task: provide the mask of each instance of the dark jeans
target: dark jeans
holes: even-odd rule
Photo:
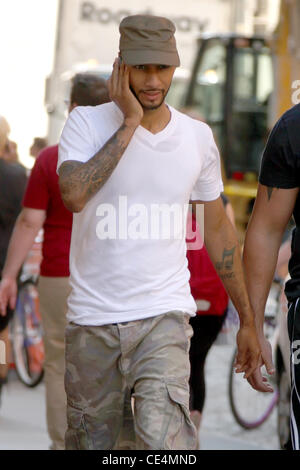
[[[288,319],[287,317],[288,325],[288,330],[291,347],[290,352],[291,388],[291,436],[292,446],[294,450],[300,450],[300,297],[289,304]]]
[[[205,397],[205,384],[204,367],[207,354],[221,329],[227,313],[227,308],[223,315],[198,315],[191,317],[190,322],[194,332],[194,334],[191,339],[190,354],[191,373],[190,376],[190,410],[197,410],[202,413]]]

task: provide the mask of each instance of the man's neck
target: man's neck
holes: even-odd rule
[[[152,133],[156,134],[162,131],[168,124],[171,118],[171,113],[167,105],[164,102],[160,107],[154,110],[144,110],[144,114],[143,118],[141,122],[141,126],[145,128]]]

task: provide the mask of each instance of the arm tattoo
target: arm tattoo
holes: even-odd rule
[[[123,134],[126,127],[124,123],[118,130],[107,142],[90,160],[85,163],[72,161],[68,161],[63,163],[59,172],[61,192],[66,197],[75,190],[87,201],[97,192],[101,189],[114,170],[127,147],[129,143],[130,139]]]
[[[233,267],[234,263],[234,254],[236,247],[232,247],[234,248],[228,250],[224,248],[223,252],[222,261],[216,262],[215,265],[217,271],[221,279],[229,279],[234,277]],[[224,272],[225,269],[225,274]]]

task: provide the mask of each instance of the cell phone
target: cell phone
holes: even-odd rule
[[[123,60],[121,55],[119,52],[119,65],[120,67],[123,62]]]

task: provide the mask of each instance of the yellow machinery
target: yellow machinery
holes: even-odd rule
[[[281,0],[280,15],[277,28],[274,33],[271,41],[271,45],[274,57],[274,74],[275,78],[274,99],[274,103],[270,123],[273,125],[276,120],[288,109],[293,105],[300,102],[300,4],[299,0]]]
[[[243,235],[256,194],[257,182],[261,156],[268,132],[268,113],[270,98],[274,87],[273,82],[273,72],[271,52],[269,46],[263,37],[248,37],[230,34],[224,35],[202,35],[190,82],[185,104],[188,107],[196,108],[203,118],[211,127],[221,153],[223,166],[223,178],[225,185],[225,192],[229,197],[235,212],[237,228],[242,242]]]
[[[186,107],[195,108],[212,128],[222,157],[225,192],[233,205],[240,242],[243,242],[244,234],[255,199],[261,158],[270,130],[280,115],[300,100],[300,0],[282,0],[277,28],[271,38],[254,36],[248,37],[234,34],[220,35],[205,35],[201,38],[185,102]]]

